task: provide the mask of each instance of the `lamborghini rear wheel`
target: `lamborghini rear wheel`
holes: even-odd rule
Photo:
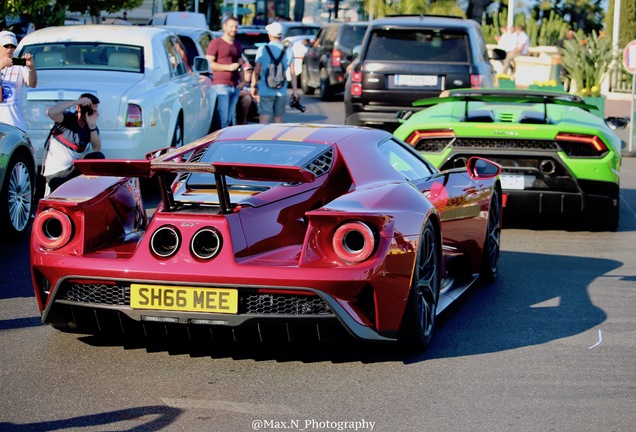
[[[412,278],[412,282],[401,331],[400,340],[407,348],[422,351],[426,349],[430,343],[432,338],[435,322],[440,289],[440,269],[441,245],[433,223],[429,220],[426,224],[421,237]]]

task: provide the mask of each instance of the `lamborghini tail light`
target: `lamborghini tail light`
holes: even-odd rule
[[[361,222],[349,222],[342,225],[336,229],[332,242],[335,253],[344,262],[353,264],[362,262],[370,257],[375,247],[375,238],[373,232],[369,226]]]
[[[34,221],[33,230],[36,241],[43,247],[50,250],[56,250],[66,245],[71,239],[73,231],[73,225],[68,215],[58,210],[50,209],[39,214]]]
[[[607,147],[599,137],[594,135],[577,134],[573,133],[559,133],[556,137],[556,141],[564,141],[568,142],[581,143],[592,146],[598,153],[603,152],[607,150]]]
[[[412,145],[416,143],[421,139],[434,138],[453,138],[456,136],[453,129],[434,129],[430,130],[418,130],[414,131],[407,137],[406,142]]]
[[[191,253],[196,257],[203,260],[208,260],[213,258],[218,254],[221,249],[222,244],[222,240],[220,235],[216,229],[208,227],[198,230],[192,238],[190,246]]]
[[[351,87],[350,91],[352,96],[358,97],[362,96],[362,72],[353,72],[351,75]]]
[[[127,108],[125,123],[125,127],[139,127],[143,126],[142,110],[140,106],[132,104],[129,104]]]
[[[478,74],[471,74],[470,78],[471,84],[471,88],[481,88],[482,86],[482,84],[483,76]]]
[[[331,62],[331,66],[335,67],[339,67],[341,66],[342,58],[342,53],[341,51],[337,49],[333,49],[332,52]]]
[[[161,258],[167,258],[175,254],[179,249],[181,242],[181,237],[177,229],[170,225],[164,225],[154,232],[150,240],[150,249],[155,255]]]

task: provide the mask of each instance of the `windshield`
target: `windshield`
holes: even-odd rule
[[[229,163],[280,166],[296,166],[305,167],[318,159],[321,154],[330,149],[330,146],[322,144],[276,141],[239,141],[235,142],[223,141],[216,143],[209,147],[199,161],[205,163],[225,162]],[[252,181],[227,178],[228,189],[244,188],[265,189],[278,184],[278,182]],[[213,174],[197,173],[192,173],[187,182],[188,186],[194,188],[215,185],[215,179]],[[314,167],[308,168],[315,171]]]
[[[104,70],[143,73],[143,48],[139,46],[84,42],[79,43],[62,42],[24,46],[21,54],[30,53],[34,58],[36,70],[69,69],[96,70]]]

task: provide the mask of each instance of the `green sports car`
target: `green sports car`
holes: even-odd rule
[[[612,130],[625,127],[628,120],[621,118],[602,119],[589,111],[596,107],[586,104],[579,96],[558,92],[486,89],[463,89],[450,91],[443,97],[415,101],[413,106],[431,106],[417,113],[405,112],[401,114],[401,126],[393,132],[396,137],[410,144],[439,169],[443,170],[464,165],[469,157],[475,155],[487,158],[504,166],[501,178],[506,213],[553,215],[565,215],[581,221],[587,229],[616,231],[619,218],[619,189],[621,158],[621,140]]]

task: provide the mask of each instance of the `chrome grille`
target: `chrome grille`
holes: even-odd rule
[[[245,291],[239,293],[239,313],[250,314],[276,314],[299,315],[331,315],[332,313],[325,301],[318,296],[308,295],[282,294],[265,294]],[[81,303],[120,306],[130,306],[130,285],[126,283],[117,284],[83,283],[74,281],[63,284],[56,299]]]

